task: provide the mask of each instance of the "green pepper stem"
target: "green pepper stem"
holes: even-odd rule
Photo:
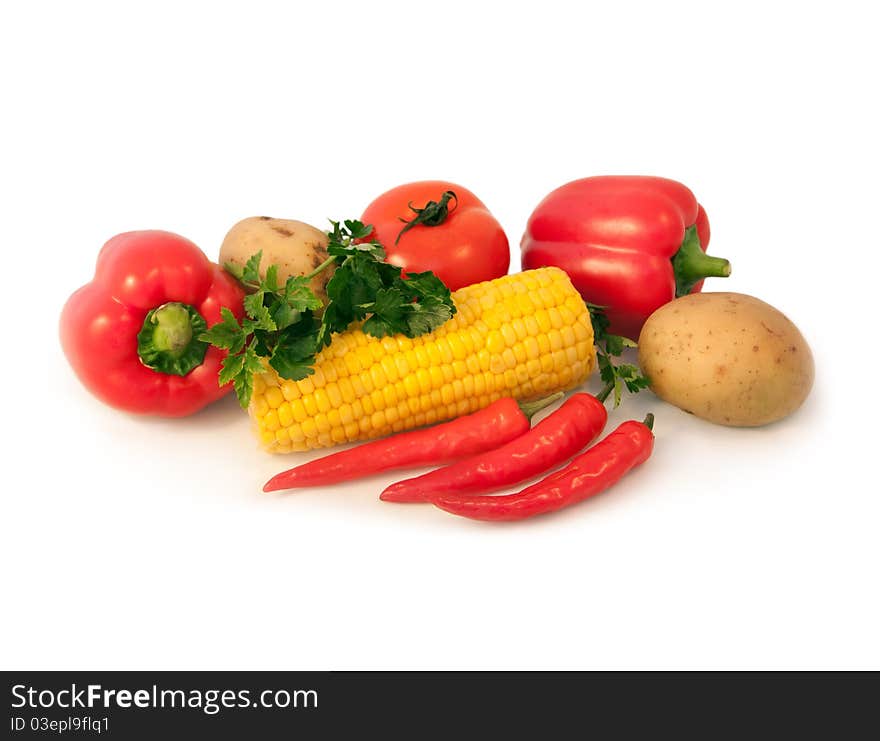
[[[601,402],[604,403],[610,394],[614,389],[615,385],[614,381],[609,381],[595,396],[596,399]]]
[[[165,352],[178,357],[193,338],[192,322],[186,309],[180,303],[168,303],[157,309],[152,316],[153,330],[153,344],[158,351]]]
[[[527,418],[531,419],[533,415],[554,403],[564,396],[564,392],[558,392],[543,398],[529,402],[517,402],[520,409]]]
[[[193,306],[177,302],[169,302],[150,311],[145,318],[141,329],[137,336],[137,352],[142,362],[146,367],[161,373],[184,376],[203,362],[209,344],[197,338],[207,329],[206,321]]]
[[[708,277],[728,277],[731,272],[731,266],[728,260],[707,255],[702,249],[695,224],[686,230],[684,239],[679,249],[672,259],[676,288],[676,297],[684,296],[690,292],[696,283]]]
[[[648,413],[644,419],[643,423],[648,429],[653,431],[654,417],[653,413]]]

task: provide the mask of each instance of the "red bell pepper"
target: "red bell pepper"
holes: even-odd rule
[[[585,300],[603,307],[610,322],[609,332],[636,339],[646,319],[657,309],[675,298],[701,289],[703,277],[725,277],[731,273],[729,261],[705,255],[710,235],[707,215],[690,190],[679,182],[657,177],[627,176],[599,176],[573,181],[553,191],[540,203],[531,216],[521,243],[523,269],[531,269],[551,265],[564,269]]]
[[[218,375],[225,352],[198,338],[204,330],[221,320],[220,307],[228,307],[239,320],[243,315],[243,291],[235,279],[209,260],[197,246],[181,236],[161,231],[137,231],[120,234],[109,240],[99,253],[94,279],[71,295],[61,312],[60,331],[62,347],[77,376],[90,392],[107,404],[129,412],[174,417],[189,415],[232,390],[230,384],[219,386]]]

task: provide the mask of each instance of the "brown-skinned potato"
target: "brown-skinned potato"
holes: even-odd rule
[[[796,326],[779,310],[756,298],[738,293],[699,293],[688,295],[666,304],[649,317],[639,336],[639,363],[657,396],[692,414],[718,424],[734,426],[760,426],[784,418],[799,408],[809,394],[814,378],[814,362],[809,346]]]
[[[219,263],[223,265],[230,263],[242,267],[251,256],[262,250],[260,269],[261,275],[265,275],[265,269],[272,264],[277,265],[279,282],[283,284],[289,276],[304,276],[312,272],[328,258],[327,248],[328,240],[327,234],[308,224],[299,221],[260,216],[247,218],[234,225],[227,234],[220,248]],[[311,280],[310,288],[322,302],[327,303],[326,286],[336,267],[331,265]]]

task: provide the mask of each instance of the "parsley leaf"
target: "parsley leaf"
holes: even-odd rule
[[[305,276],[292,276],[287,279],[284,289],[284,301],[296,310],[302,312],[308,310],[317,310],[322,307],[322,303],[312,291],[310,287],[310,279]]]
[[[241,354],[229,354],[222,362],[218,380],[221,386],[231,381],[242,408],[247,408],[253,392],[253,374],[263,370],[262,362],[256,353],[252,342]]]
[[[365,306],[372,314],[364,323],[362,328],[365,333],[375,337],[381,338],[390,335],[400,333],[409,336],[409,326],[405,316],[409,302],[399,292],[392,289],[380,289],[377,293],[375,302]]]
[[[265,300],[267,295],[267,290],[260,290],[252,294],[247,295],[244,300],[244,307],[247,314],[253,321],[249,323],[252,329],[259,329],[269,331],[274,331],[277,327],[268,308],[265,304]]]
[[[199,339],[217,347],[228,350],[233,354],[240,352],[243,348],[246,340],[246,336],[237,319],[229,308],[221,307],[221,313],[222,321],[217,323],[200,335]]]
[[[262,249],[248,259],[242,271],[242,282],[257,285],[261,284],[261,279],[259,269],[262,257]]]
[[[379,291],[375,302],[364,307],[373,314],[364,324],[363,329],[365,333],[378,337],[383,337],[390,334],[401,333],[411,338],[428,333],[450,319],[456,312],[449,289],[431,272],[409,274],[406,280],[401,278],[399,268],[391,287]]]
[[[315,362],[317,345],[316,336],[319,322],[310,316],[290,326],[290,330],[280,335],[272,351],[269,361],[270,365],[284,378],[294,380],[300,380],[314,373],[313,366]]]
[[[603,401],[612,392],[614,396],[614,408],[620,404],[624,387],[631,393],[637,393],[648,386],[649,381],[634,364],[615,364],[614,358],[621,356],[626,348],[637,348],[637,343],[625,337],[608,333],[610,323],[602,306],[587,303],[593,327],[594,340],[597,350],[597,361],[600,377],[605,386],[596,397]]]

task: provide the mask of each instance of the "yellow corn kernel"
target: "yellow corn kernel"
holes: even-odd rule
[[[381,367],[385,374],[388,383],[395,383],[399,380],[400,374],[396,364],[392,356],[387,356],[380,361]]]
[[[414,353],[418,363],[418,367],[424,369],[429,367],[431,363],[427,348],[423,345],[419,345],[414,348]]]
[[[270,408],[266,400],[264,395],[258,395],[255,391],[252,400],[252,407],[254,408],[255,414],[258,418],[262,418],[268,412]],[[263,390],[265,390],[265,385],[263,385]]]
[[[544,334],[548,332],[552,329],[552,323],[546,311],[540,310],[535,313],[534,317],[539,329],[539,334]]]
[[[338,386],[344,402],[351,404],[357,399],[357,394],[351,382],[347,377],[339,378]]]
[[[419,383],[415,374],[411,374],[404,377],[403,382],[404,395],[411,398],[417,396],[419,393]]]
[[[276,409],[280,406],[284,399],[283,394],[277,386],[273,386],[266,389],[266,391],[264,395],[267,403],[272,409]]]
[[[309,415],[303,403],[302,399],[294,399],[290,404],[291,411],[295,422],[300,423],[307,419]]]
[[[372,390],[372,385],[369,390],[365,386],[360,376],[361,375],[352,375],[350,378],[351,386],[353,390],[354,398],[357,399],[361,398],[367,394]]]
[[[326,415],[319,413],[315,418],[315,424],[319,434],[324,433],[328,433],[331,428],[329,421]]]
[[[428,367],[435,367],[443,362],[441,354],[436,341],[426,345],[426,349],[430,363]]]
[[[314,393],[315,401],[319,411],[326,414],[333,406],[327,393],[323,388],[316,389]]]
[[[437,366],[433,366],[428,370],[431,381],[431,391],[438,389],[444,382],[444,377],[442,369]]]
[[[303,396],[301,400],[309,418],[312,418],[317,415],[320,411],[317,406],[317,402],[313,394]]]
[[[371,388],[381,388],[386,384],[388,380],[384,371],[380,364],[377,363],[372,366],[369,371]]]
[[[324,377],[325,384],[332,384],[337,381],[338,377],[335,364],[332,362],[326,362],[321,369]]]
[[[283,402],[277,411],[278,420],[283,429],[290,427],[294,421],[292,410],[289,402]]]
[[[268,430],[274,432],[280,428],[280,423],[276,409],[270,409],[263,418],[263,426]]]

